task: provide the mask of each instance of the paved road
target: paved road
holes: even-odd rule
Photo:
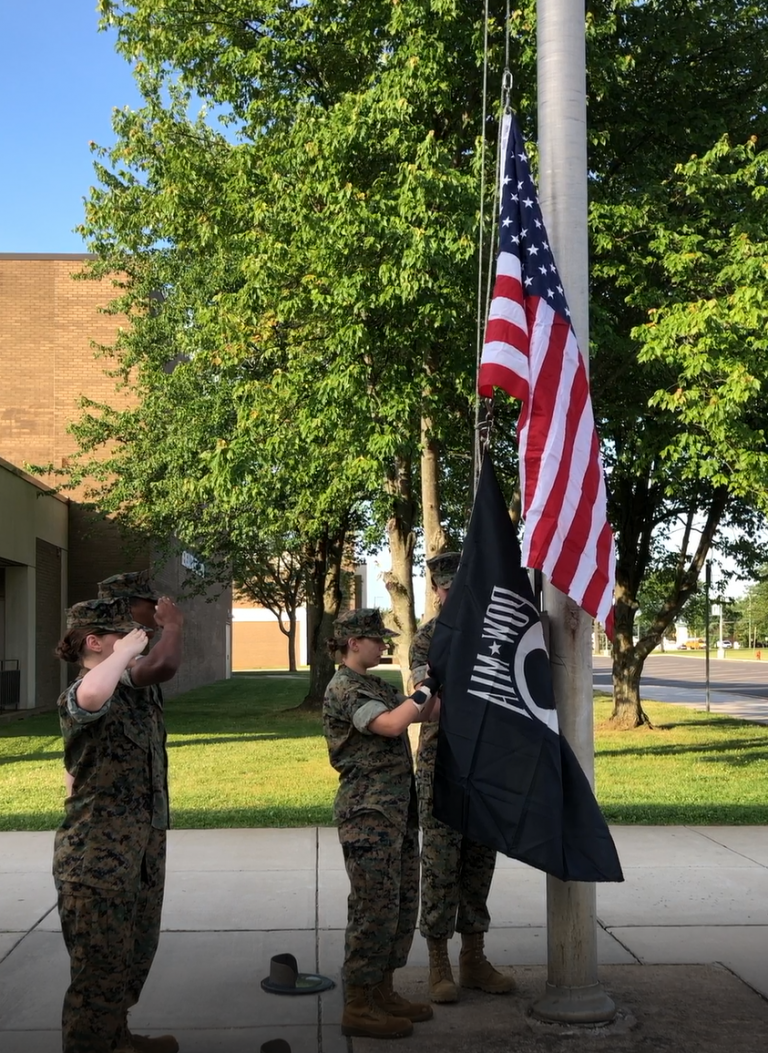
[[[710,658],[710,711],[744,718],[768,724],[768,662],[742,661],[730,657],[726,659]],[[679,704],[704,709],[706,703],[705,662],[703,658],[668,655],[650,655],[645,663],[641,683],[641,698]],[[595,656],[593,661],[595,689],[611,692],[611,658]]]

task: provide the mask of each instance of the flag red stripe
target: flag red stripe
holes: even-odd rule
[[[528,342],[528,334],[517,325],[505,318],[496,318],[487,320],[485,340],[486,345],[493,343],[506,343],[512,348],[519,349],[521,345],[526,346]]]
[[[605,568],[609,566],[609,554],[613,547],[613,537],[610,527],[606,522],[603,527],[597,545],[597,565],[591,581],[584,594],[582,604],[585,609],[595,609],[600,617],[606,618],[606,609],[611,611],[613,580],[609,576]],[[604,622],[607,630],[607,621]]]
[[[592,513],[598,494],[602,474],[599,470],[597,435],[592,430],[592,449],[581,484],[581,494],[569,532],[565,539],[559,556],[551,572],[551,580],[559,589],[563,587],[557,582],[567,583],[568,589],[563,591],[569,591],[582,559],[583,553],[592,532]]]
[[[500,387],[514,397],[522,401],[528,397],[528,384],[509,368],[498,363],[486,363],[481,364],[479,372],[478,389],[480,396],[488,398],[492,397],[494,387]]]
[[[561,375],[560,364],[560,341],[549,345],[544,368],[540,373],[533,398],[534,406],[529,432],[535,431],[535,446],[529,433],[528,448],[529,460],[538,452],[545,473],[537,490],[533,491],[529,478],[526,484],[529,509],[535,513],[534,524],[527,523],[526,538],[530,535],[530,540],[526,545],[534,565],[544,567],[555,532],[569,525],[562,522],[565,509],[564,500],[574,470],[573,461],[575,438],[588,396],[588,391],[582,366],[569,393],[569,400],[565,405],[559,395]],[[565,413],[565,426],[559,448],[550,451],[545,447],[554,438],[551,423],[557,414]]]

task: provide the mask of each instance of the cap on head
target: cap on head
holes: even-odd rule
[[[450,588],[460,563],[461,553],[457,552],[445,552],[426,561],[426,565],[429,570],[432,581],[436,587]]]
[[[125,634],[136,628],[143,627],[132,619],[128,597],[118,597],[110,599],[102,598],[84,601],[75,604],[67,610],[67,631],[79,628],[95,632],[118,633]]]
[[[351,638],[371,638],[384,639],[398,636],[399,634],[385,627],[380,610],[375,608],[371,609],[361,608],[344,612],[334,623],[334,636],[337,641],[344,642]]]
[[[98,584],[98,598],[105,599],[123,597],[131,599],[144,599],[157,603],[158,597],[151,585],[150,575],[148,569],[135,572],[127,572],[111,576]]]

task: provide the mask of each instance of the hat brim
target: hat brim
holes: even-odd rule
[[[104,624],[100,623],[99,624],[80,626],[90,632],[98,632],[110,634],[126,635],[136,628],[144,628],[138,623],[133,623],[129,625],[124,624],[119,626]]]
[[[294,986],[275,983],[268,976],[261,980],[261,988],[269,993],[288,995],[299,995],[320,993],[335,987],[335,983],[332,979],[318,974],[306,973],[297,973]]]

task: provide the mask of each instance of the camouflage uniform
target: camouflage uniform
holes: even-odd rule
[[[410,951],[418,910],[418,821],[412,757],[407,734],[391,738],[370,732],[367,727],[375,717],[398,706],[404,697],[378,676],[358,673],[342,664],[327,687],[323,709],[324,728],[331,764],[341,774],[334,810],[350,885],[343,974],[346,984],[367,987],[378,984],[386,973],[405,966]],[[378,611],[357,609],[336,622],[336,637],[340,644],[351,636],[380,637],[395,635],[384,628]]]
[[[148,690],[135,687],[127,669],[109,700],[96,712],[79,708],[76,694],[82,675],[58,698],[66,769],[73,778],[72,795],[65,800],[65,816],[55,836],[53,868],[63,935],[70,956],[71,982],[65,996],[62,1017],[64,1053],[100,1053],[110,1051],[125,1025],[127,1007],[136,1003],[157,947],[165,874],[165,842],[169,819],[163,714]],[[68,628],[79,626],[110,632],[126,632],[136,627],[125,599],[87,601],[69,609]]]
[[[416,778],[422,841],[420,932],[424,937],[434,939],[450,939],[455,931],[466,933],[488,932],[490,922],[487,901],[495,867],[496,851],[469,839],[433,817],[433,784],[438,734],[438,722],[432,721],[421,724],[417,759]],[[409,663],[413,683],[418,684],[426,677],[428,653],[437,619],[433,618],[418,629],[410,648]],[[435,584],[448,588],[458,565],[458,553],[445,553],[428,561],[428,567]]]
[[[158,899],[156,881],[142,882],[136,914],[134,951],[126,1010],[137,1003],[158,946],[160,930],[160,912],[162,904],[162,883]],[[148,570],[115,574],[98,583],[98,598],[142,599],[156,604],[159,597],[152,585],[150,574]],[[162,712],[164,704],[162,690],[159,684],[153,684],[143,689],[150,694],[152,703]],[[148,852],[148,867],[156,869],[161,863],[164,869],[164,849],[161,860]],[[163,750],[165,771],[168,766],[165,729],[163,724]]]

